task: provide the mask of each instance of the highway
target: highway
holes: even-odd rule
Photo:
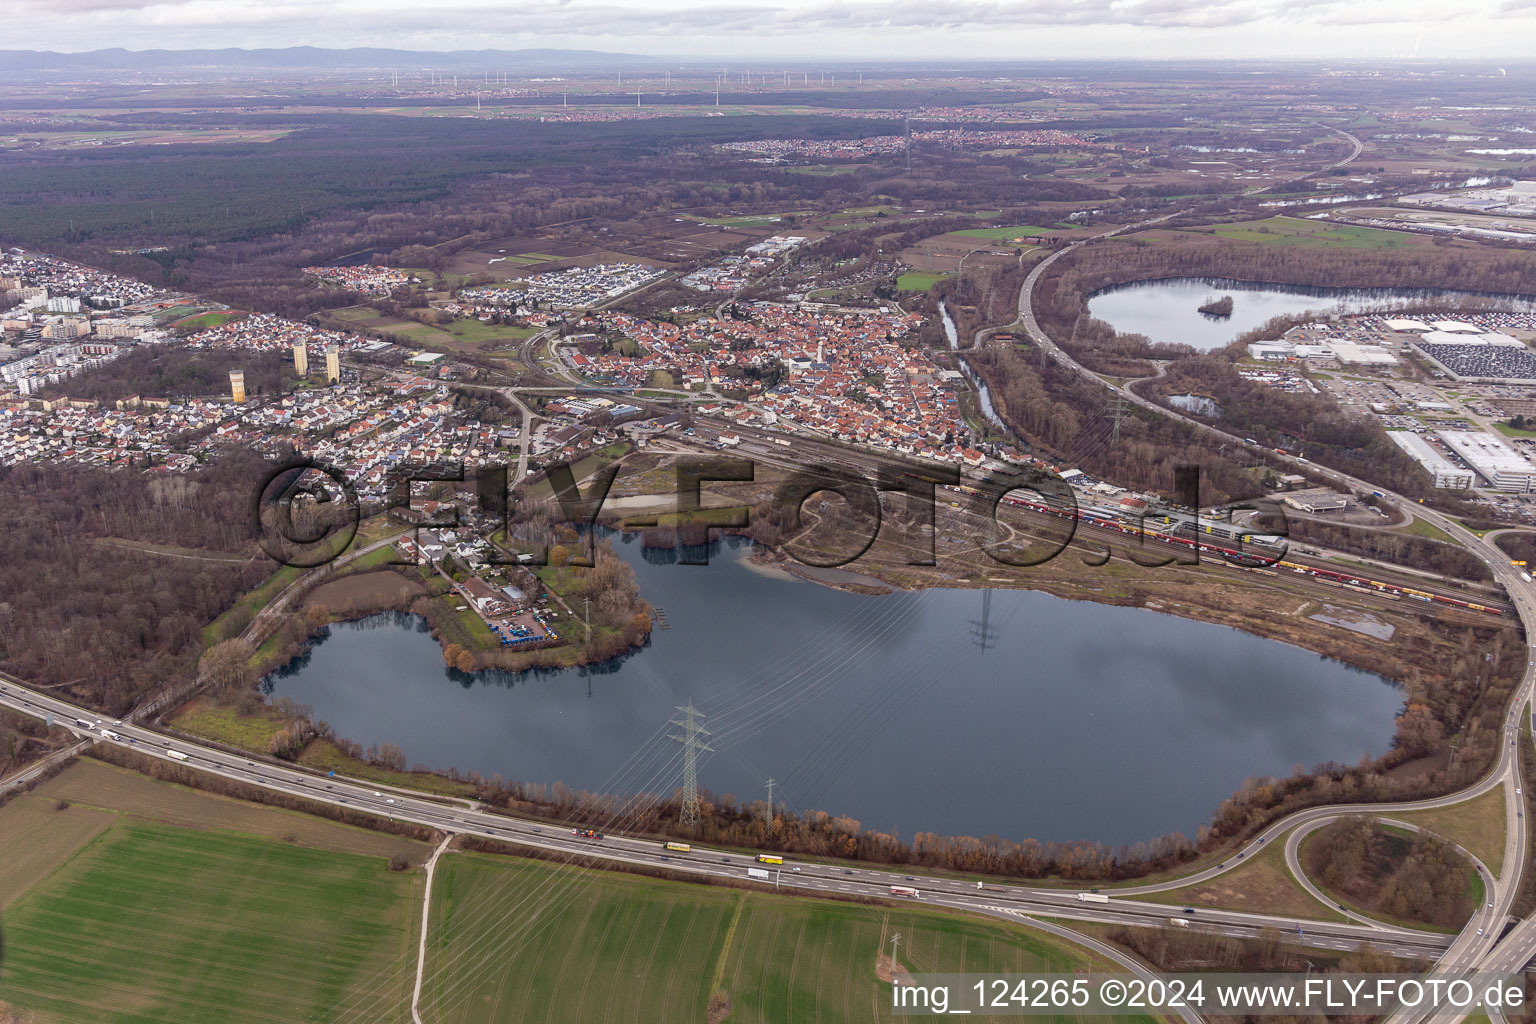
[[[599,840],[583,838],[564,827],[466,808],[406,791],[318,773],[173,737],[128,721],[100,720],[94,712],[37,692],[6,676],[0,683],[0,704],[39,718],[52,715],[57,724],[146,755],[299,798],[431,827],[446,833],[462,833],[562,853],[573,863],[591,866],[628,864],[692,875],[746,881],[748,868],[764,869],[754,855],[696,848],[691,853],[668,853],[660,840],[611,835]],[[794,862],[792,858],[768,880],[779,887],[826,895],[891,899],[892,884],[918,888],[922,902],[1018,921],[1037,916],[1067,920],[1157,926],[1179,916],[1202,928],[1232,936],[1255,937],[1270,929],[1299,934],[1298,940],[1319,948],[1352,949],[1364,941],[1399,955],[1435,957],[1443,953],[1450,941],[1446,935],[1369,923],[1314,922],[1287,917],[1200,908],[1186,914],[1179,906],[1133,900],[1126,897],[1173,886],[1106,890],[1107,903],[1081,902],[1073,890],[1034,889],[1025,884],[998,884],[815,862]],[[100,738],[103,727],[119,738]],[[170,756],[172,751],[185,755],[185,761]],[[76,720],[92,722],[88,730]]]
[[[1536,619],[1536,590],[1523,580],[1505,553],[1452,518],[1385,489],[1380,486],[1282,452],[1268,450],[1204,422],[1140,396],[1128,386],[1117,385],[1094,374],[1071,357],[1044,332],[1032,311],[1031,295],[1049,265],[1082,245],[1131,229],[1139,229],[1169,218],[1162,217],[1108,231],[1062,248],[1037,264],[1021,286],[1016,326],[1023,328],[1031,340],[1057,363],[1125,399],[1160,416],[1175,418],[1210,436],[1267,454],[1351,491],[1375,491],[1450,535],[1487,564],[1496,582],[1505,588],[1530,644]],[[1495,952],[1519,888],[1526,860],[1527,832],[1521,809],[1519,743],[1503,743],[1497,763],[1484,779],[1466,790],[1434,801],[1392,805],[1366,805],[1337,809],[1350,813],[1380,813],[1456,803],[1500,786],[1504,789],[1508,826],[1503,871],[1490,890],[1491,914],[1482,907],[1442,956],[1438,965],[1443,970],[1460,972],[1517,960],[1522,950],[1536,949],[1536,927],[1525,921],[1504,940],[1508,953]],[[1536,683],[1536,658],[1528,657],[1528,667],[1514,693],[1507,718],[1513,723],[1518,708],[1530,702]],[[1426,1015],[1422,1011],[1393,1014],[1388,1024],[1415,1024]],[[1300,817],[1295,814],[1265,832],[1272,839],[1277,827]],[[1309,813],[1326,812],[1323,807]]]

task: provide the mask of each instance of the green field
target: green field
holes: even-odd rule
[[[84,847],[7,910],[0,999],[58,1024],[223,1024],[230,1021],[286,1023],[345,1017],[336,1010],[368,1000],[367,1021],[408,1021],[421,873],[391,873],[382,858],[315,850],[251,836],[136,822],[118,825]]]
[[[925,291],[931,289],[937,282],[950,275],[915,271],[901,274],[897,278],[897,284],[898,290],[907,291]]]
[[[1015,238],[1036,237],[1048,234],[1052,229],[1028,225],[995,227],[960,230],[951,233],[958,236],[998,241],[1010,240]]]
[[[0,1000],[46,1024],[181,1024],[314,1021],[407,1022],[424,874],[388,871],[385,856],[398,852],[420,865],[428,848],[414,841],[193,790],[88,759],[0,809],[0,901],[5,907],[5,957]],[[455,850],[440,860],[433,891],[422,1017],[433,1024],[698,1021],[728,1000],[733,1024],[887,1021],[890,937],[900,931],[899,968],[908,972],[1065,972],[1113,967],[1071,944],[1009,922],[974,918],[912,904],[874,906],[656,879]]]
[[[1217,224],[1210,229],[1218,236],[1235,240],[1279,244],[1322,245],[1356,248],[1401,248],[1411,244],[1410,236],[1403,232],[1310,220],[1281,215],[1258,221]]]
[[[183,328],[205,329],[221,325],[246,315],[235,311],[227,311],[223,312],[210,312],[195,316],[176,322],[173,326]]]
[[[500,342],[520,341],[536,333],[538,329],[516,325],[496,325],[484,323],[476,319],[459,319],[440,327],[405,319],[386,316],[368,306],[352,306],[330,310],[325,315],[359,328],[369,328],[398,336],[416,344],[450,349],[481,348]]]
[[[1496,875],[1502,870],[1507,826],[1502,788],[1495,788],[1476,798],[1449,806],[1423,810],[1384,814],[1383,817],[1411,823],[1458,844],[1478,858]]]
[[[723,992],[732,1005],[727,1024],[781,1024],[786,1021],[869,1022],[890,1020],[888,988],[876,975],[876,953],[890,953],[890,935],[901,932],[900,962],[908,971],[1068,971],[1088,965],[1088,955],[1021,927],[908,907],[874,907],[678,883],[474,854],[452,854],[440,863],[436,879],[422,1017],[443,1024],[494,1024],[513,1021],[604,1022],[704,1021],[712,992]]]
[[[523,340],[537,333],[541,329],[518,325],[498,325],[481,322],[477,319],[459,319],[444,327],[431,329],[448,335],[451,341],[469,344],[511,340]]]

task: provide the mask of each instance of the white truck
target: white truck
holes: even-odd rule
[[[747,868],[747,875],[752,878],[767,879],[770,877],[770,873],[766,870],[759,868]]]
[[[1172,926],[1182,928],[1188,928],[1189,926],[1188,920],[1183,918],[1168,918],[1169,922]]]
[[[1091,892],[1079,892],[1076,897],[1079,901],[1084,902],[1108,904],[1109,900],[1109,896]]]
[[[167,756],[178,761],[188,761],[188,755],[178,750],[167,750]]]

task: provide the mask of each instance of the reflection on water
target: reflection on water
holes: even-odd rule
[[[614,545],[635,566],[643,594],[664,610],[673,628],[656,632],[649,647],[603,665],[582,669],[465,674],[448,670],[422,619],[398,613],[335,626],[309,653],[268,680],[273,691],[310,705],[342,735],[366,745],[394,741],[412,762],[609,792],[671,792],[680,778],[680,755],[665,724],[690,697],[706,715],[715,751],[701,765],[701,784],[716,792],[757,800],[768,777],[780,780],[774,792],[794,810],[823,809],[908,838],[915,832],[1131,842],[1176,830],[1191,834],[1246,777],[1386,751],[1401,698],[1394,685],[1307,652],[1231,630],[1138,609],[1110,607],[1015,591],[935,590],[871,597],[844,593],[751,568],[735,540],[711,544],[708,566],[687,566],[632,539]]]
[[[1385,310],[1432,301],[1454,308],[1471,300],[1502,299],[1501,308],[1520,310],[1536,309],[1536,301],[1529,296],[1497,295],[1450,290],[1410,289],[1343,289],[1259,284],[1221,278],[1170,278],[1113,286],[1089,296],[1088,314],[1110,324],[1117,332],[1143,334],[1154,342],[1186,344],[1203,351],[1219,348],[1277,316],[1314,311],[1323,314]],[[1231,316],[1216,321],[1197,312],[1213,293],[1233,296],[1234,304]]]

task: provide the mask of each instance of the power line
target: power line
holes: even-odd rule
[[[684,745],[684,762],[683,798],[680,814],[680,825],[689,828],[697,828],[700,822],[701,811],[697,778],[697,756],[700,751],[712,752],[713,748],[700,738],[710,735],[697,721],[705,717],[693,706],[691,698],[686,706],[675,707],[685,717],[681,720],[673,720],[671,724],[680,728],[682,734],[673,734],[669,738]]]

